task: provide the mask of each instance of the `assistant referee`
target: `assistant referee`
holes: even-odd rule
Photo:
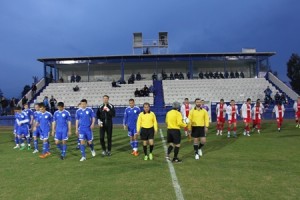
[[[178,159],[179,147],[180,149],[181,136],[180,127],[187,127],[187,126],[184,122],[183,124],[183,119],[181,113],[179,112],[180,108],[181,107],[179,102],[174,102],[172,105],[172,110],[171,110],[167,113],[165,123],[166,121],[167,129],[167,141],[169,144],[166,157],[169,161],[170,157],[170,154],[174,148],[174,156],[172,161],[176,163],[180,163],[181,161],[182,160]]]
[[[188,117],[190,122],[188,125],[188,129],[191,133],[191,135],[194,139],[194,143],[195,159],[198,160],[200,155],[201,157],[202,155],[202,150],[201,148],[205,145],[206,141],[206,134],[208,130],[209,124],[209,119],[208,112],[204,109],[202,107],[200,98],[196,98],[195,100],[195,104],[196,106],[190,112]],[[199,138],[200,140],[200,145],[199,142]]]
[[[158,126],[155,114],[153,113],[155,112],[150,111],[150,104],[148,103],[144,103],[143,107],[144,111],[139,114],[137,122],[137,134],[141,136],[140,137],[143,142],[143,147],[144,153],[145,155],[144,160],[153,160],[153,156],[152,152],[154,148],[154,134],[156,134],[158,130]],[[147,148],[148,142],[150,147],[150,152],[148,156],[147,152]]]

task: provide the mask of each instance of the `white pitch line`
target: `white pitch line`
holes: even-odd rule
[[[170,172],[173,185],[177,199],[178,200],[184,200],[183,194],[182,193],[181,188],[178,181],[174,167],[172,163],[173,162],[168,161],[167,163],[168,163],[169,170]],[[166,154],[167,154],[167,148],[163,133],[162,134],[162,129],[160,129],[160,134],[164,149]]]

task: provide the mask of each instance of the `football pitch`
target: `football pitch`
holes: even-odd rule
[[[12,127],[0,127],[0,199],[26,200],[31,199],[85,199],[89,200],[96,199],[126,199],[130,200],[141,199],[176,199],[176,197],[164,151],[162,140],[159,133],[155,136],[154,161],[144,161],[141,145],[139,143],[140,156],[136,157],[132,156],[127,133],[121,126],[115,126],[113,132],[113,148],[111,157],[102,157],[99,141],[99,129],[95,127],[94,132],[95,149],[97,154],[93,159],[87,147],[87,161],[79,162],[81,155],[80,151],[76,149],[76,138],[74,134],[69,138],[66,160],[59,160],[59,154],[51,137],[51,147],[52,155],[45,159],[40,159],[37,154],[32,154],[32,150],[14,150]],[[295,128],[294,121],[285,121],[281,132],[277,132],[275,121],[264,121],[261,134],[255,132],[249,137],[242,135],[242,125],[238,124],[238,138],[232,138],[228,139],[226,133],[221,136],[216,136],[215,123],[211,124],[206,144],[203,149],[203,156],[198,160],[194,159],[192,143],[182,133],[182,145],[178,156],[184,162],[173,164],[184,199],[272,199],[300,199],[300,128]],[[165,125],[159,125],[163,133],[166,138],[166,130]],[[41,150],[41,141],[39,145]]]

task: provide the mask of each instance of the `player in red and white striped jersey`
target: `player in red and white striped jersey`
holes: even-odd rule
[[[243,117],[243,121],[245,126],[244,131],[244,135],[250,136],[250,126],[252,113],[251,106],[251,100],[249,97],[246,102],[246,103],[243,104],[241,108],[241,116]]]
[[[256,128],[257,128],[258,133],[260,133],[261,125],[261,116],[263,112],[263,110],[260,103],[258,101],[255,106],[252,108],[253,118],[253,129]]]
[[[293,107],[295,112],[296,127],[300,128],[300,96],[297,98],[297,102],[296,100]]]
[[[217,131],[216,135],[222,135],[222,133],[225,121],[226,110],[227,106],[225,102],[224,104],[224,99],[221,99],[219,105],[218,103],[216,107],[217,123]]]
[[[272,115],[272,118],[274,113],[275,113],[277,123],[277,127],[279,132],[281,131],[281,127],[283,122],[283,120],[285,109],[283,104],[282,106],[282,102],[278,102],[276,106],[275,104]]]
[[[236,126],[238,125],[236,125],[238,113],[238,107],[239,106],[235,105],[235,101],[233,100],[231,100],[230,104],[226,109],[226,113],[228,117],[228,134],[227,136],[229,139],[230,135],[230,134],[232,126],[233,124],[233,129],[234,133],[233,136],[236,137],[237,137],[236,132],[236,128],[237,130]]]
[[[184,101],[183,105],[181,107],[180,111],[182,115],[184,121],[187,117],[188,118],[190,110],[192,109],[192,105],[189,103],[189,99],[187,98],[185,98]],[[190,137],[188,134],[188,130],[186,126],[184,129],[185,133],[185,135]]]

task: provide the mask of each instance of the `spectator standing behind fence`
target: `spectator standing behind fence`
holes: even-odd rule
[[[57,100],[52,96],[54,95],[52,95],[50,100],[51,112],[53,115],[56,109]]]
[[[141,75],[139,71],[136,75],[136,80],[139,81],[140,81],[142,77],[141,76]]]
[[[1,103],[2,107],[2,115],[7,115],[8,102],[5,97],[2,97]]]
[[[44,105],[46,109],[46,111],[49,111],[50,110],[50,106],[48,97],[46,96],[45,95],[43,102]]]
[[[14,115],[14,110],[16,106],[15,98],[12,98],[10,102],[10,115]]]
[[[31,89],[31,96],[33,99],[35,95],[37,90],[37,87],[35,83],[33,83]]]

